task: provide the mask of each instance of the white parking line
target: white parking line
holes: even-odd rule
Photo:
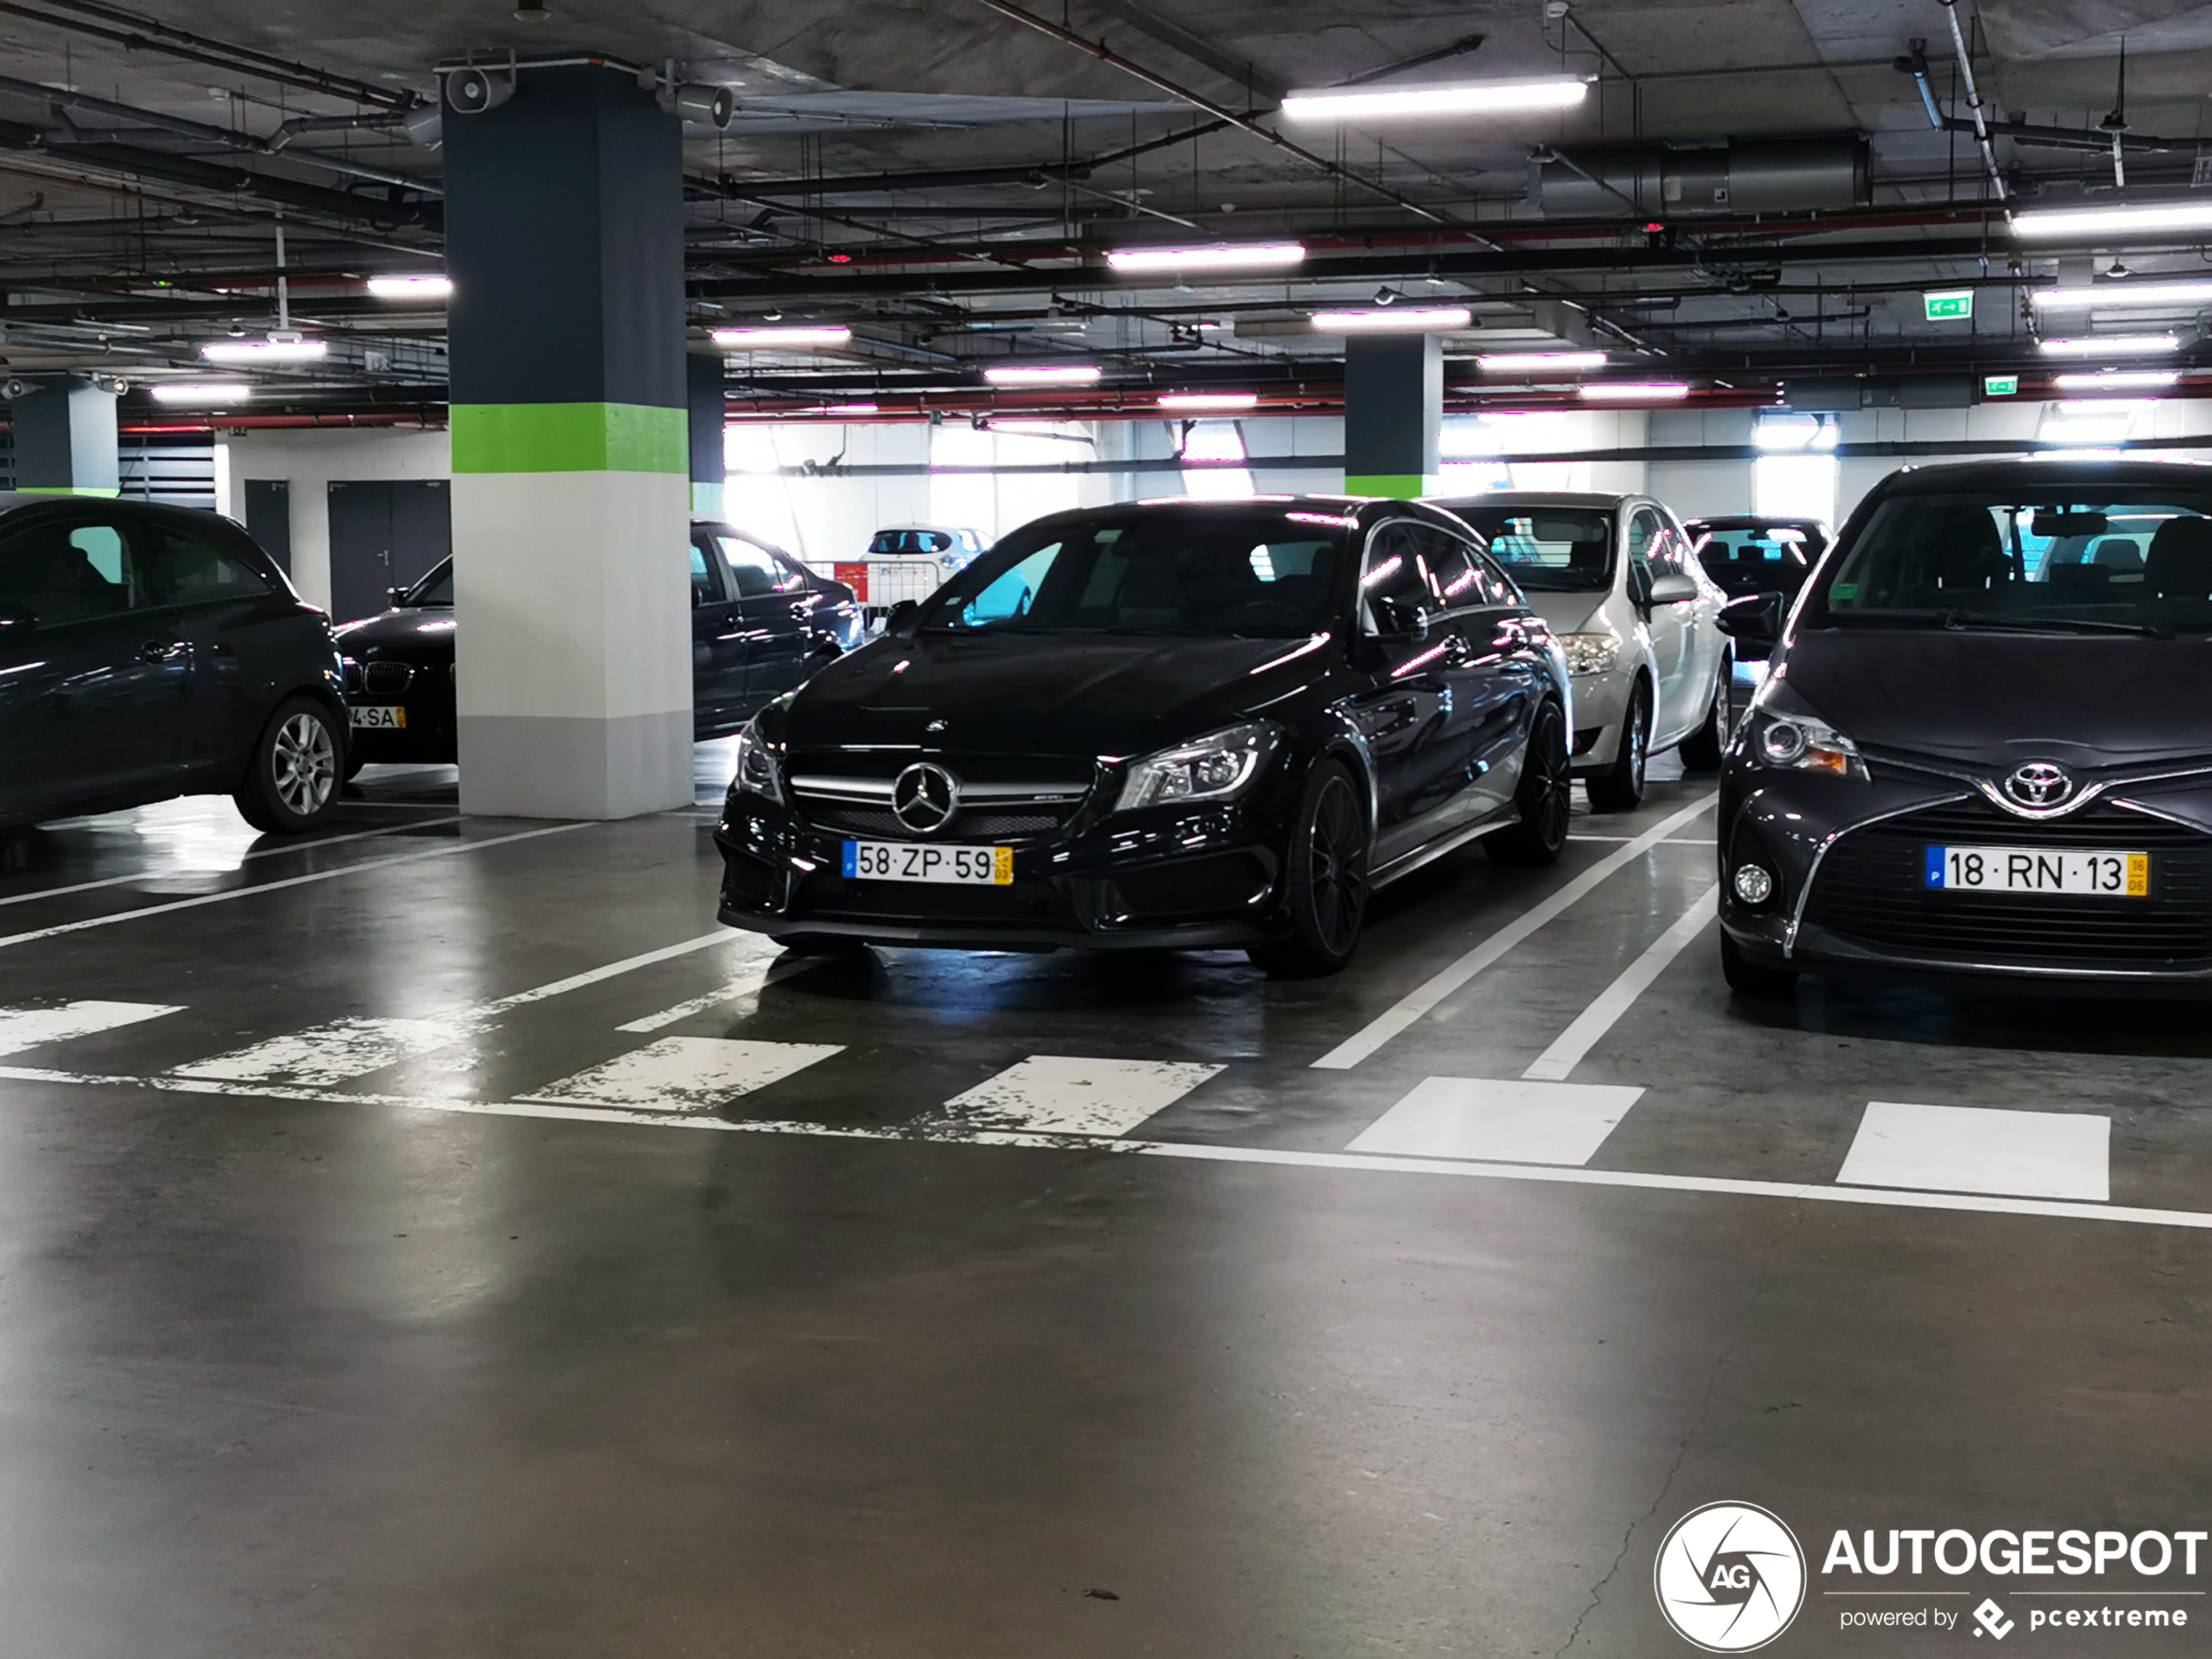
[[[1522,1075],[1526,1080],[1564,1080],[1683,949],[1717,919],[1718,886],[1715,883],[1690,907],[1689,910],[1615,979]]]
[[[475,853],[497,846],[597,826],[599,819],[563,824],[414,853],[368,860],[334,870],[308,873],[0,937],[2,948],[165,914],[253,897],[304,885],[342,878],[370,871]]]
[[[1711,806],[1716,797],[1708,795],[1644,833],[1494,933],[1312,1064],[1315,1069],[1348,1069],[1366,1060],[1507,953],[1592,893],[1607,880]]]
[[[459,1116],[515,1116],[722,1132],[911,1143],[922,1142],[1164,1157],[1203,1162],[1531,1183],[1602,1189],[1736,1196],[1792,1202],[2067,1219],[2212,1231],[2212,1213],[2067,1201],[1599,1170],[1537,1163],[1511,1163],[1119,1139],[1072,1138],[1064,1135],[967,1129],[948,1119],[933,1124],[869,1127],[596,1108],[342,1093],[282,1088],[245,1089],[212,1082],[0,1066],[0,1081],[132,1089],[167,1093],[399,1109]]]
[[[1846,1184],[2098,1201],[2109,1197],[2110,1119],[2103,1115],[1871,1102],[1868,1105],[1837,1180]]]
[[[182,1011],[179,1006],[107,1001],[84,1000],[38,1007],[0,1008],[0,1055],[99,1033]]]
[[[1462,1160],[1580,1165],[1587,1163],[1644,1092],[1641,1087],[1432,1077],[1424,1081],[1352,1141],[1347,1150],[1356,1153],[1457,1158]]]
[[[460,814],[409,824],[397,825],[253,850],[240,855],[240,861],[279,856],[320,847],[397,834],[415,828],[457,824],[462,821]],[[143,871],[0,897],[0,907],[113,887],[132,885],[162,877],[161,871]]]
[[[844,1051],[842,1046],[696,1037],[668,1037],[561,1080],[523,1098],[530,1102],[636,1108],[660,1112],[708,1112]]]
[[[1219,1065],[1047,1055],[1028,1057],[945,1103],[945,1120],[971,1129],[1103,1136],[1122,1136],[1224,1069]]]

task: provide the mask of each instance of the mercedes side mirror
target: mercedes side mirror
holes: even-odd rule
[[[903,600],[894,605],[887,614],[884,626],[885,637],[905,639],[913,637],[918,631],[920,604],[914,600]]]
[[[388,589],[388,597],[392,607],[397,608],[403,605],[410,590],[403,586],[395,586]]]
[[[1677,573],[1668,573],[1656,577],[1650,583],[1647,604],[1653,606],[1667,605],[1692,602],[1698,598],[1701,591],[1695,581],[1688,576]]]
[[[1716,621],[1721,632],[1761,651],[1770,651],[1778,642],[1782,629],[1784,596],[1779,592],[1764,592],[1733,600],[1723,608]]]

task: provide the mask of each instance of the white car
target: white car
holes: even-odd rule
[[[926,599],[944,581],[964,568],[988,548],[983,537],[974,529],[927,525],[895,525],[878,529],[861,559],[834,562],[833,579],[854,590],[870,620],[878,620],[900,602]]]
[[[1686,770],[1716,770],[1725,742],[1730,651],[1716,622],[1727,597],[1691,554],[1689,540],[1669,509],[1644,496],[1501,491],[1436,502],[1478,530],[1561,643],[1570,668],[1574,706],[1573,772],[1586,781],[1594,810],[1629,811],[1642,800],[1649,756],[1679,745]]]

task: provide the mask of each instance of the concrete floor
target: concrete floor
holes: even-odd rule
[[[63,1656],[758,1655],[786,1659],[1689,1653],[1656,1610],[1653,1555],[1679,1516],[1720,1499],[1774,1510],[1811,1554],[1811,1594],[1777,1653],[1948,1651],[1960,1631],[1842,1629],[1852,1608],[1999,1609],[2040,1652],[2199,1652],[2201,1632],[2030,1633],[2049,1607],[2204,1608],[2202,1577],[1823,1576],[1836,1529],[2187,1529],[2212,1505],[2207,1291],[2212,1030],[2193,1008],[1804,988],[1793,1008],[1733,1004],[1697,904],[1714,880],[1706,784],[1668,780],[1632,818],[1580,818],[1568,860],[1541,873],[1456,855],[1384,897],[1355,968],[1333,981],[1271,985],[1237,956],[789,958],[713,926],[712,807],[609,826],[459,820],[450,771],[380,769],[315,846],[257,840],[221,801],[57,825],[5,842],[0,896],[0,1585],[12,1653]],[[702,799],[718,799],[725,747],[701,747]]]

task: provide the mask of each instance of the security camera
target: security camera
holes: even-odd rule
[[[512,98],[516,86],[512,71],[494,71],[471,67],[453,71],[445,78],[445,98],[455,114],[470,115],[482,113],[498,107]]]
[[[34,383],[19,376],[10,376],[0,381],[0,399],[12,401],[30,396],[38,389]]]
[[[729,88],[700,84],[682,84],[672,88],[668,106],[683,119],[721,130],[728,127],[736,112],[734,94]]]

